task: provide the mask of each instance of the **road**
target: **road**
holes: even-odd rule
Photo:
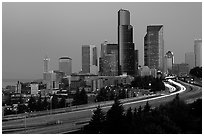
[[[32,134],[47,134],[68,133],[69,130],[70,131],[75,130],[82,127],[83,125],[87,124],[90,119],[91,118],[93,109],[83,109],[85,110],[80,110],[71,112],[67,112],[58,114],[42,116],[21,119],[2,122],[2,129],[3,133],[8,133],[21,134],[25,133]],[[183,82],[181,83],[186,87],[185,91],[180,93],[180,98],[188,102],[190,102],[196,99],[197,98],[201,98],[202,96],[202,88],[200,87],[189,85]],[[175,92],[174,95],[168,96],[169,97],[164,97],[159,99],[151,98],[151,100],[148,100],[151,107],[155,107],[170,101],[175,97]],[[124,103],[123,105],[125,109],[131,107],[132,109],[137,108],[141,105],[143,107],[146,103],[147,100],[141,100],[141,101]],[[106,113],[111,106],[105,106],[107,107],[102,107],[103,111]]]

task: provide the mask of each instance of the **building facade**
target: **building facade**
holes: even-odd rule
[[[82,73],[88,73],[96,75],[98,74],[98,68],[97,53],[97,49],[95,45],[82,45]]]
[[[147,32],[144,38],[144,65],[147,66],[152,69],[153,68],[155,68],[162,71],[163,73],[164,69],[164,48],[163,31],[163,25],[149,25],[151,26],[147,26]]]
[[[49,64],[50,60],[47,56],[43,59],[44,67],[43,76],[43,80],[46,81],[48,77],[49,69]]]
[[[189,72],[189,65],[185,63],[180,63],[182,64],[173,64],[173,66],[172,73],[177,75],[180,76],[184,76],[188,74]]]
[[[65,75],[71,75],[72,73],[72,59],[68,57],[62,57],[60,58],[59,59],[59,71],[64,72]]]
[[[118,12],[118,44],[119,48],[118,52],[119,56],[118,67],[119,71],[118,74],[120,75],[125,74],[130,75],[134,75],[135,73],[135,66],[134,51],[133,34],[133,28],[130,24],[130,13],[128,10],[120,9]]]
[[[189,65],[189,70],[195,67],[195,56],[194,52],[187,52],[189,53],[185,53],[185,63]]]
[[[171,74],[172,72],[172,70],[174,62],[174,57],[173,52],[169,51],[165,54],[164,59],[164,73],[167,74]]]
[[[117,76],[118,74],[118,45],[116,44],[108,44],[106,40],[105,42],[101,44],[101,56],[99,62],[99,67],[100,75],[105,76]]]
[[[134,57],[135,61],[135,75],[138,75],[138,71],[139,59],[139,51],[137,50],[134,51],[135,59]]]
[[[202,65],[202,40],[200,39],[196,39],[194,42],[194,46],[195,60],[195,66],[197,67],[201,67]]]

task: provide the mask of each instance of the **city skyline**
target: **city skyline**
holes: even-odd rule
[[[164,43],[165,51],[170,50],[174,52],[175,58],[175,63],[180,63],[185,62],[185,53],[193,51],[194,45],[194,39],[198,39],[202,37],[201,3],[99,3],[36,3],[3,3],[2,40],[2,78],[42,78],[43,68],[43,57],[47,54],[50,59],[50,69],[54,70],[58,69],[58,65],[57,61],[60,56],[68,56],[73,59],[73,72],[79,72],[81,69],[81,46],[85,44],[93,44],[99,49],[102,42],[106,40],[109,42],[117,44],[117,11],[122,8],[130,11],[131,17],[130,24],[134,27],[133,32],[133,42],[139,51],[139,64],[143,66],[143,37],[145,34],[146,26],[153,24],[163,24],[164,28]],[[151,7],[150,9],[146,8],[144,10],[151,10],[146,13],[140,11],[143,11],[142,7]],[[77,11],[76,16],[71,16],[70,13],[75,14],[73,10]],[[159,12],[160,9],[167,9],[163,13]],[[151,16],[150,11],[154,11],[155,15]],[[69,9],[70,5],[75,6],[72,10]],[[104,11],[100,9],[106,7]],[[144,15],[149,15],[146,19]],[[189,10],[188,8],[192,8],[194,10]],[[84,14],[80,16],[83,10]],[[139,7],[138,10],[133,8]],[[78,5],[86,5],[83,7]],[[170,8],[174,6],[174,10]],[[34,12],[36,7],[38,10]],[[68,20],[64,19],[68,16]],[[67,22],[71,21],[71,25]],[[154,18],[158,19],[155,22]],[[176,12],[177,14],[172,14]],[[175,15],[175,17],[170,16]],[[173,18],[176,20],[171,20]],[[171,23],[167,21],[172,21]],[[73,39],[74,37],[78,39]]]

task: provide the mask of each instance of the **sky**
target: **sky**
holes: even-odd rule
[[[80,2],[75,3],[71,2],[55,3],[46,2],[34,3],[30,2],[26,3],[18,2],[14,3],[8,2],[2,4],[2,79],[40,79],[43,75],[43,58],[47,55],[50,59],[50,70],[58,70],[58,59],[63,56],[67,56],[72,58],[72,72],[79,72],[81,69],[81,46],[92,44],[97,46],[99,54],[101,44],[106,40],[110,43],[117,43],[117,21],[118,17],[117,12],[122,8],[130,11],[130,23],[133,27],[133,39],[135,46],[139,51],[139,64],[143,66],[143,39],[145,35],[147,26],[154,24],[164,24],[164,44],[165,52],[169,51],[173,51],[176,64],[185,62],[185,52],[192,52],[194,48],[194,39],[202,39],[202,2],[190,3],[166,2],[162,3],[156,2],[152,3],[148,2],[143,3],[139,2],[126,3],[124,2],[99,2],[95,3],[85,2],[84,3]]]

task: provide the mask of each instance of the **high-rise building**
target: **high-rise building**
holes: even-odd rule
[[[195,56],[194,52],[187,52],[189,53],[185,53],[185,63],[189,65],[189,70],[195,67]]]
[[[105,54],[107,54],[107,47],[108,41],[104,41],[101,45],[101,53],[100,51],[101,55],[101,58],[104,57]]]
[[[138,75],[138,70],[139,58],[139,54],[138,50],[136,50],[134,51],[135,59],[135,74]]]
[[[59,71],[64,72],[65,75],[71,75],[72,71],[72,59],[68,57],[62,57],[60,58],[59,59]]]
[[[97,49],[95,45],[82,45],[82,73],[92,74],[97,75],[98,73],[98,66],[97,62],[98,64],[97,57]]]
[[[144,65],[149,67],[150,68],[156,68],[158,70],[164,71],[163,66],[164,68],[164,48],[163,31],[163,25],[149,25],[151,26],[147,26],[147,32],[144,38]]]
[[[173,52],[169,51],[168,51],[164,57],[164,73],[167,74],[173,74],[171,73],[172,71],[174,61],[174,57]]]
[[[196,39],[194,42],[194,46],[195,60],[195,66],[201,67],[202,65],[202,40],[200,39]]]
[[[135,66],[134,51],[133,34],[133,28],[130,24],[130,13],[128,10],[120,9],[118,12],[118,44],[119,48],[118,52],[119,56],[118,66],[119,70],[119,75],[125,74],[130,75],[134,75],[135,73]]]
[[[100,75],[107,76],[114,76],[118,75],[118,45],[116,44],[108,44],[108,43],[106,40],[105,42],[101,44],[101,56],[99,62],[99,67]]]
[[[50,60],[46,55],[43,61],[44,61],[44,67],[43,76],[43,80],[46,81],[48,77],[49,69],[49,62]]]

